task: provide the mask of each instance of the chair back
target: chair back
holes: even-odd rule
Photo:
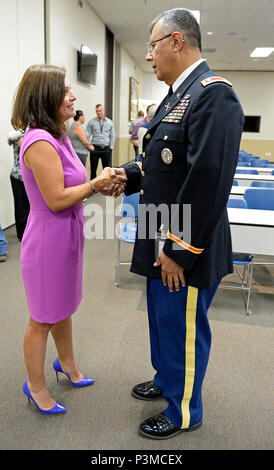
[[[239,163],[238,161],[238,166],[246,167],[250,167],[251,166],[251,162],[243,161]]]
[[[274,188],[251,188],[251,187],[246,189],[244,194],[244,198],[247,204],[247,208],[252,209],[270,210],[274,210]]]
[[[253,169],[249,168],[251,169],[243,170],[237,170],[237,168],[235,173],[238,174],[259,174],[258,170]]]
[[[269,161],[267,160],[258,160],[254,166],[261,167],[268,167],[269,163]]]
[[[259,187],[274,188],[274,182],[270,181],[251,181],[250,187]]]
[[[239,184],[238,180],[234,179],[233,182],[233,186],[239,186]]]
[[[237,198],[229,197],[227,205],[227,207],[234,208],[247,208],[247,204],[244,198]]]
[[[123,217],[128,218],[133,218],[137,219],[138,217],[138,207],[140,196],[140,192],[127,196],[123,193],[123,200],[122,198],[121,208],[120,212]]]

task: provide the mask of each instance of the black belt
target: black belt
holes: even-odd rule
[[[96,150],[104,150],[109,149],[109,146],[103,146],[93,145]]]

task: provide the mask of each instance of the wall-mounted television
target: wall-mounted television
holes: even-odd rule
[[[261,116],[245,116],[245,120],[244,125],[243,132],[254,132],[259,133],[260,131],[260,126]]]
[[[97,67],[97,55],[93,52],[85,45],[81,45],[81,49],[78,52],[78,62],[77,66],[78,74],[78,80],[83,82],[92,84],[96,85]]]

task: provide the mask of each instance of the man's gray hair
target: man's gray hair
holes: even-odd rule
[[[192,13],[188,10],[183,8],[173,8],[175,9],[168,10],[161,13],[153,20],[149,27],[150,34],[151,33],[156,23],[161,19],[162,19],[160,26],[161,31],[165,34],[171,33],[175,31],[179,31],[183,36],[186,43],[193,47],[198,47],[201,51],[201,34],[200,27],[196,19]]]

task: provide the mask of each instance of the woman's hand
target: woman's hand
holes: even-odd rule
[[[111,176],[113,180],[114,184],[114,186],[109,188],[105,191],[100,191],[106,196],[110,196],[117,197],[121,195],[124,191],[126,185],[127,177],[124,168],[111,168]]]

